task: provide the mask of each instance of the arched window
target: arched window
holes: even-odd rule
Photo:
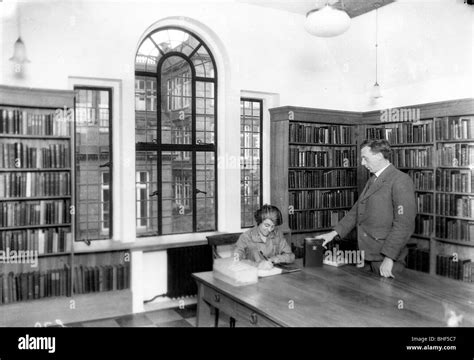
[[[217,79],[215,62],[206,44],[189,31],[174,27],[166,27],[154,31],[143,40],[136,55],[135,70],[136,174],[136,222],[138,235],[174,234],[215,230],[217,209],[216,190]]]

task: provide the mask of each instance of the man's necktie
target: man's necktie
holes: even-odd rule
[[[373,173],[367,183],[366,193],[368,190],[369,192],[370,187],[373,185],[377,178],[378,177],[374,174]]]

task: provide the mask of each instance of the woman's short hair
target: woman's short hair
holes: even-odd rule
[[[259,209],[254,213],[254,217],[257,223],[257,225],[260,225],[265,219],[269,219],[273,222],[275,226],[277,226],[283,224],[281,211],[275,206],[274,206],[266,204]]]
[[[361,149],[365,147],[369,147],[372,153],[376,154],[381,152],[385,159],[390,159],[390,155],[391,151],[390,144],[387,140],[383,139],[379,139],[375,140],[367,139],[368,140],[364,140],[360,146],[360,150]]]

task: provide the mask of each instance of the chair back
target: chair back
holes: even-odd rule
[[[221,258],[217,251],[217,247],[219,246],[228,245],[232,245],[236,243],[242,233],[222,233],[224,234],[219,234],[215,235],[207,236],[208,244],[212,247],[213,257],[214,259]]]

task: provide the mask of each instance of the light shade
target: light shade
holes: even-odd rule
[[[329,5],[327,5],[320,9],[308,12],[304,26],[306,30],[311,34],[320,37],[331,37],[339,35],[347,31],[350,26],[350,18],[346,12],[334,8]]]
[[[372,96],[374,99],[378,99],[382,97],[381,89],[380,85],[376,82],[372,88]]]
[[[13,56],[8,60],[10,60],[18,64],[22,64],[28,62],[30,62],[29,61],[26,56],[26,48],[20,36],[15,43],[14,46],[14,51]]]

